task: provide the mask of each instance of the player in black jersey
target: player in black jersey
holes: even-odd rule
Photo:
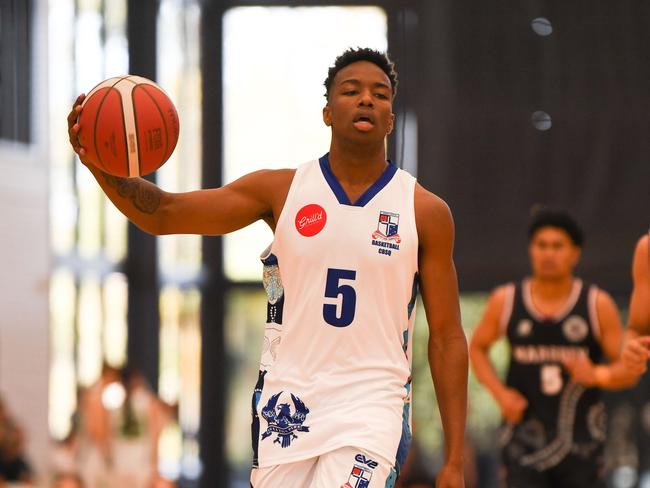
[[[605,410],[600,398],[600,388],[617,388],[629,385],[631,379],[619,361],[622,339],[622,327],[617,307],[608,293],[573,276],[580,257],[584,236],[575,221],[566,213],[544,209],[533,216],[529,229],[529,255],[533,275],[520,282],[500,286],[490,296],[484,315],[473,335],[470,351],[473,369],[478,379],[489,389],[502,411],[504,422],[500,437],[506,485],[513,488],[572,488],[604,486],[601,457],[605,431]],[[498,377],[488,356],[491,345],[505,334],[511,347],[509,368],[505,385]],[[611,365],[600,364],[603,358],[608,359]]]

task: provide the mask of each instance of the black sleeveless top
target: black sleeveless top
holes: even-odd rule
[[[530,291],[530,282],[526,280],[510,287],[512,308],[509,318],[506,311],[502,321],[510,346],[510,362],[506,382],[508,386],[521,392],[529,403],[522,420],[517,426],[510,426],[509,439],[503,439],[506,443],[512,441],[517,443],[517,456],[522,464],[544,469],[558,463],[570,452],[585,450],[587,455],[599,448],[605,438],[605,414],[599,388],[587,388],[572,381],[567,371],[562,364],[562,359],[579,354],[586,354],[594,364],[601,362],[602,354],[599,338],[599,330],[595,302],[598,288],[576,279],[565,309],[555,317],[542,317],[534,308]]]

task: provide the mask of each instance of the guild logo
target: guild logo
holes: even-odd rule
[[[580,342],[586,337],[588,333],[589,327],[585,320],[581,317],[576,315],[572,315],[564,321],[562,328],[564,334],[567,339],[572,342]]]
[[[324,209],[320,205],[314,204],[310,204],[301,208],[296,215],[295,220],[295,225],[298,232],[305,237],[311,237],[321,232],[325,226],[327,219],[327,215]]]

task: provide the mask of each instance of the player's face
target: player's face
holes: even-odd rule
[[[367,61],[358,61],[347,66],[340,70],[333,80],[327,105],[323,110],[323,117],[325,124],[332,127],[333,136],[360,142],[372,142],[383,141],[393,128],[392,100],[393,96],[390,80],[386,74],[375,64]]]
[[[533,275],[539,278],[553,280],[563,279],[571,276],[579,260],[581,251],[579,247],[575,245],[567,233],[562,229],[548,226],[550,227],[543,227],[537,230],[530,241],[529,252]]]

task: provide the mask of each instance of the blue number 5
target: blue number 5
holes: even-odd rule
[[[325,292],[325,297],[330,298],[336,298],[340,295],[341,299],[340,315],[337,314],[337,305],[333,304],[323,304],[323,316],[325,321],[329,324],[336,327],[346,327],[350,325],[354,319],[356,306],[356,293],[352,285],[340,284],[340,280],[356,280],[356,271],[350,270],[328,268]]]

